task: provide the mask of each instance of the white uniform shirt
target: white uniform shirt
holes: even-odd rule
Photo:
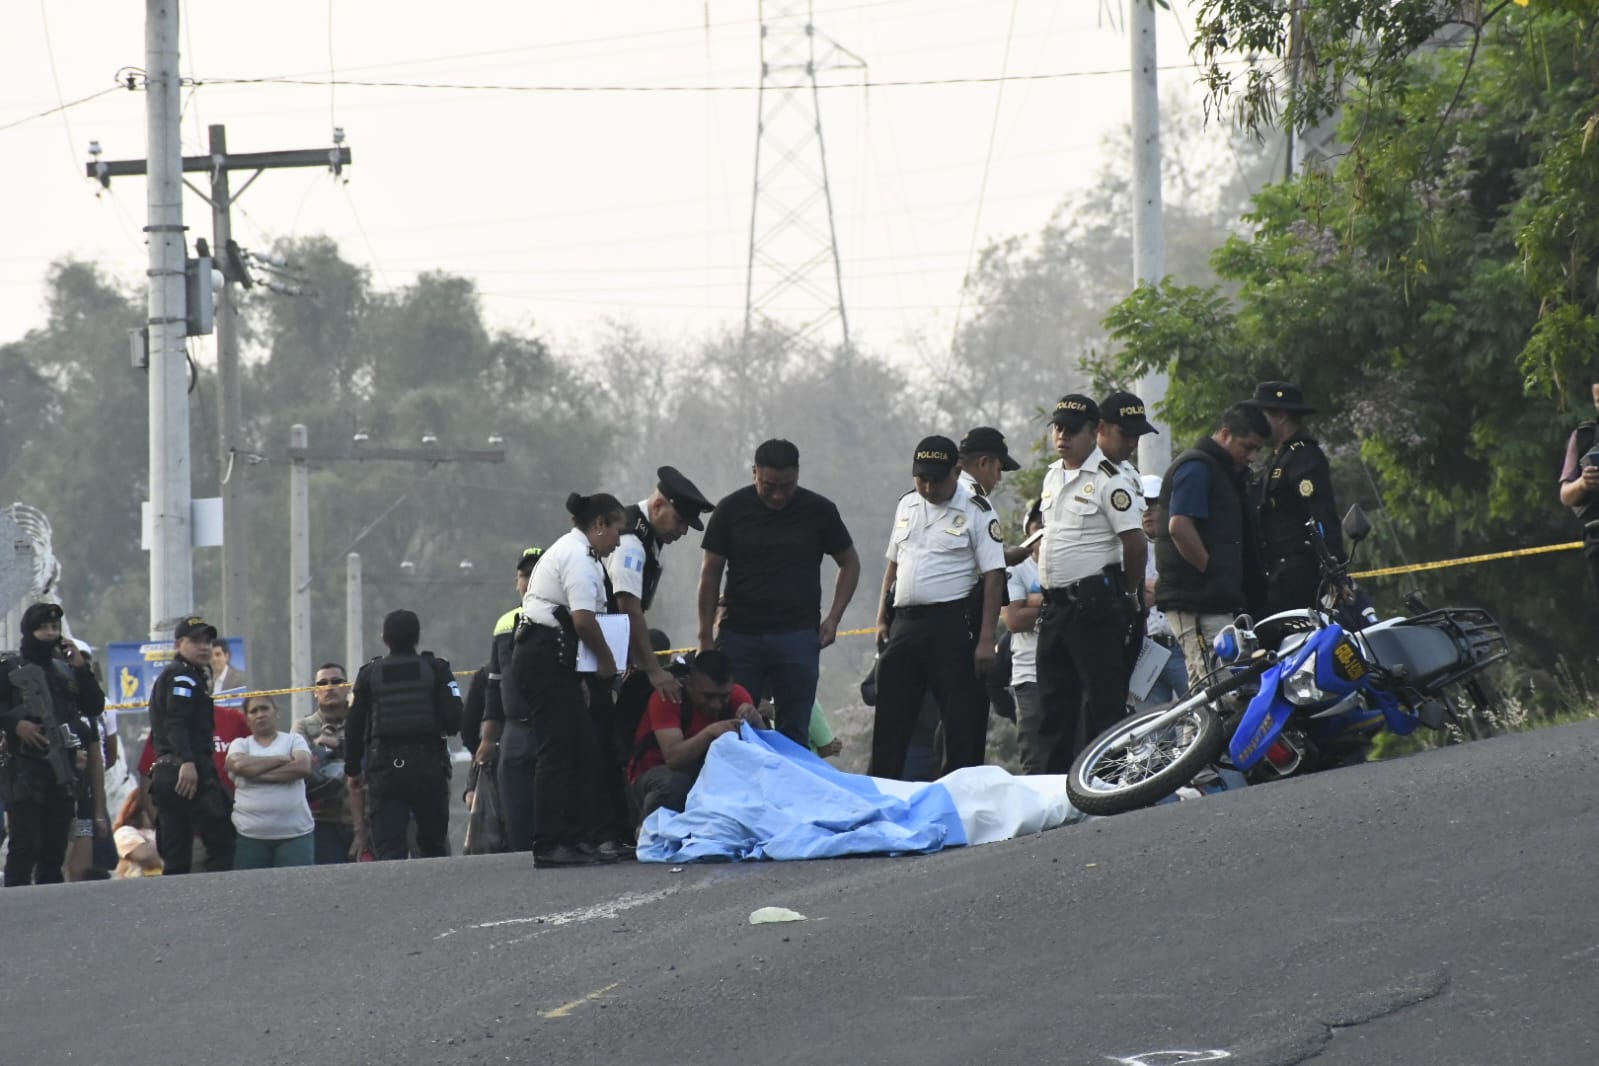
[[[523,602],[523,614],[530,622],[547,626],[558,626],[554,611],[557,606],[565,606],[572,612],[583,610],[598,614],[606,613],[605,573],[601,560],[594,555],[586,535],[580,530],[574,528],[543,553],[533,571]]]
[[[931,504],[913,490],[899,500],[886,558],[897,565],[894,606],[928,605],[965,599],[984,573],[1004,570],[1003,545],[998,519],[986,502],[973,497],[963,486],[957,485],[954,496],[943,504]]]
[[[606,564],[614,592],[630,594],[642,600],[644,587],[644,574],[647,552],[641,539],[633,533],[627,533],[621,537],[618,547],[609,558]],[[639,503],[640,510],[647,516],[649,512],[649,500]]]
[[[1124,560],[1119,534],[1141,529],[1144,500],[1137,479],[1110,462],[1097,447],[1076,470],[1067,470],[1062,461],[1051,465],[1044,480],[1040,504],[1046,524],[1039,559],[1042,584],[1046,588],[1060,588],[1101,572],[1107,565],[1121,565]]]
[[[1011,631],[1011,686],[1037,681],[1036,658],[1038,637],[1036,623],[1034,628],[1023,631]],[[1037,563],[1028,556],[1009,570],[1007,582],[1007,598],[1014,603],[1022,603],[1028,595],[1042,591]]]
[[[985,495],[982,490],[980,485],[972,474],[962,469],[958,475],[959,484],[964,487],[974,496],[981,496]]]

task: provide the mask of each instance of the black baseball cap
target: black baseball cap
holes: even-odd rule
[[[692,481],[671,466],[664,466],[657,469],[658,482],[657,489],[671,504],[680,517],[693,529],[701,531],[704,527],[700,515],[713,510],[715,505],[708,501]]]
[[[1264,410],[1277,410],[1304,414],[1315,413],[1316,408],[1306,403],[1301,389],[1292,383],[1284,381],[1267,381],[1257,385],[1254,394],[1246,403]]]
[[[970,430],[959,444],[958,453],[963,456],[972,455],[991,455],[1000,459],[1002,471],[1015,471],[1021,468],[1020,464],[1009,455],[1007,444],[1003,433],[994,427],[981,426]]]
[[[215,641],[218,636],[218,630],[202,618],[195,616],[190,616],[179,622],[175,630],[174,639],[182,639],[186,637],[195,637],[203,635],[210,640]]]
[[[1098,405],[1090,397],[1080,394],[1067,394],[1060,399],[1055,406],[1052,415],[1052,422],[1062,424],[1070,420],[1098,421],[1101,417]]]
[[[958,450],[954,442],[943,436],[935,435],[924,438],[918,445],[914,454],[912,472],[914,476],[943,478],[957,464]]]
[[[1108,395],[1100,405],[1103,420],[1115,424],[1137,436],[1159,432],[1148,419],[1144,402],[1131,392],[1119,391]]]

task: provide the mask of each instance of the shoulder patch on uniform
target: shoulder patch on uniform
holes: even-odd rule
[[[1308,478],[1304,478],[1299,482],[1298,487],[1299,494],[1305,498],[1310,498],[1314,496],[1315,492],[1315,487],[1313,481]]]
[[[1111,493],[1110,501],[1113,508],[1118,511],[1127,511],[1131,507],[1132,501],[1131,494],[1124,489],[1118,488]]]
[[[1108,476],[1115,476],[1121,472],[1119,468],[1107,458],[1102,460],[1099,466],[1100,471],[1104,473]]]
[[[904,493],[900,498],[900,500],[904,500],[905,498],[914,494],[916,490],[914,488]]]
[[[993,508],[991,503],[984,496],[977,494],[973,494],[972,499],[974,504],[979,511],[986,512],[991,512]]]
[[[1003,537],[998,519],[990,519],[988,526],[988,533],[992,540],[999,543],[1003,543]]]

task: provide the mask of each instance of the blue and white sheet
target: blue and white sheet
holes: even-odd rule
[[[636,854],[641,861],[673,863],[767,859],[780,860],[831,858],[855,855],[923,853],[1014,838],[1082,820],[1083,816],[1067,800],[1063,776],[1018,777],[994,766],[966,767],[931,783],[909,783],[846,773],[776,732],[754,730],[745,723],[738,734],[716,739],[682,813],[657,809],[644,821]]]

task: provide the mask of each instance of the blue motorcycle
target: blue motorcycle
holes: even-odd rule
[[[1441,730],[1456,715],[1447,690],[1463,684],[1478,703],[1484,696],[1474,676],[1510,653],[1503,631],[1484,610],[1452,607],[1379,621],[1347,576],[1347,563],[1334,559],[1313,526],[1308,533],[1322,560],[1322,591],[1315,608],[1282,612],[1256,622],[1242,615],[1214,641],[1219,670],[1179,702],[1124,719],[1094,739],[1072,764],[1066,784],[1070,800],[1080,811],[1100,815],[1123,813],[1163,800],[1210,767],[1234,769],[1256,784],[1361,761],[1374,738],[1385,730],[1406,736],[1422,725]],[[1343,527],[1354,543],[1371,528],[1354,508]]]

